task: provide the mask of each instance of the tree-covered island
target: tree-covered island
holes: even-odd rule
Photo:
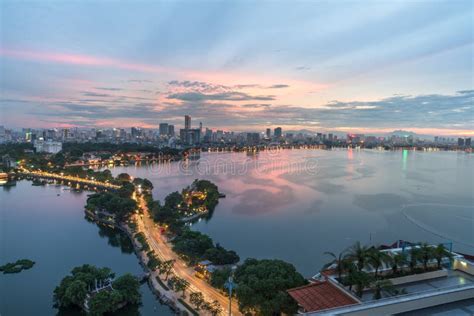
[[[103,315],[107,313],[112,313],[128,304],[133,304],[137,305],[141,304],[141,295],[139,290],[140,284],[136,277],[130,274],[125,274],[115,279],[115,274],[108,268],[100,268],[87,264],[74,268],[69,275],[63,278],[59,285],[55,288],[53,300],[56,308],[78,308],[83,310],[89,315]]]
[[[35,262],[28,259],[20,259],[15,262],[7,263],[3,265],[0,266],[0,272],[2,272],[5,274],[19,273],[21,271],[30,269],[34,266]]]

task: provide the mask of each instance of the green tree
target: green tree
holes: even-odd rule
[[[213,287],[223,290],[225,289],[225,284],[230,276],[232,271],[230,267],[227,267],[223,269],[216,270],[211,274],[210,283]]]
[[[447,258],[451,260],[453,256],[444,246],[443,244],[439,244],[433,251],[433,256],[437,262],[437,268],[440,269],[441,269],[442,260],[445,258]]]
[[[85,299],[88,292],[87,285],[84,281],[78,279],[73,281],[67,286],[64,299],[65,299],[72,304],[79,306],[83,304]]]
[[[379,269],[385,265],[386,264],[390,264],[392,260],[392,258],[388,253],[374,248],[370,253],[368,257],[368,263],[375,269],[374,276],[376,279],[378,276]]]
[[[214,300],[210,305],[211,308],[210,309],[211,315],[216,316],[221,314],[223,310],[220,304],[217,300]]]
[[[180,254],[187,256],[191,261],[202,259],[207,250],[214,247],[213,241],[210,237],[199,232],[187,230],[180,235],[176,237],[173,241],[174,245],[173,250]]]
[[[116,177],[117,179],[117,180],[126,182],[130,182],[131,180],[131,176],[129,174],[125,173],[121,173]]]
[[[410,271],[413,273],[418,264],[419,260],[421,256],[421,253],[418,247],[413,246],[410,248],[409,255],[409,263]]]
[[[293,314],[297,312],[297,304],[291,298],[286,291],[291,288],[304,285],[308,282],[297,272],[293,265],[280,260],[267,260],[247,259],[235,272],[235,280],[238,285],[236,292],[239,303],[239,307],[242,312],[251,311],[255,310],[264,315],[269,315],[281,313],[289,314]]]
[[[360,271],[364,268],[369,257],[371,252],[370,248],[366,246],[361,246],[360,242],[356,242],[353,246],[349,248],[348,253],[346,257],[347,258],[352,261],[356,264],[358,270]]]
[[[207,249],[205,253],[204,252],[204,257],[212,262],[217,265],[224,265],[235,264],[239,262],[240,258],[236,252],[232,250],[227,250],[218,244],[215,245],[217,246]]]
[[[423,266],[423,269],[426,271],[428,269],[428,265],[429,261],[433,259],[434,255],[434,248],[426,243],[422,243],[420,246],[419,250],[420,254],[420,258],[422,262]]]
[[[374,279],[372,276],[367,273],[363,271],[356,270],[356,271],[351,272],[353,273],[352,278],[353,278],[353,282],[356,288],[356,295],[360,297],[362,297],[364,289],[370,286],[372,283]]]
[[[399,252],[395,254],[392,259],[392,270],[393,274],[396,274],[399,270],[403,269],[403,267],[407,262],[407,257],[406,253],[402,252]]]
[[[374,292],[373,297],[376,300],[382,298],[382,292],[384,292],[395,293],[396,291],[391,281],[386,279],[384,280],[377,280],[372,284],[372,288]]]
[[[95,316],[103,315],[107,313],[114,312],[123,300],[122,295],[117,291],[101,291],[94,295],[93,295],[89,302],[89,314]]]
[[[176,277],[174,281],[175,286],[175,290],[179,292],[179,291],[182,292],[182,297],[185,298],[185,291],[189,288],[190,284],[187,280],[182,278]]]
[[[192,292],[190,295],[190,302],[197,308],[195,309],[199,311],[203,305],[205,301],[204,302],[204,297],[202,293],[200,292]]]
[[[333,265],[336,264],[336,271],[338,275],[339,280],[341,279],[342,275],[347,268],[347,262],[344,257],[346,253],[345,249],[344,251],[342,251],[337,255],[332,252],[324,252],[324,254],[332,257],[332,260],[323,266],[322,270],[324,270]]]
[[[113,283],[113,288],[120,293],[127,303],[134,304],[141,304],[141,295],[139,290],[140,284],[136,277],[128,273],[116,279]]]
[[[160,274],[165,274],[165,280],[167,280],[173,268],[175,261],[176,260],[172,259],[170,260],[164,261],[159,265],[158,270]]]

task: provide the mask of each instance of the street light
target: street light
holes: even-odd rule
[[[232,315],[231,311],[232,305],[231,300],[232,302],[232,295],[233,289],[237,287],[237,283],[236,285],[233,281],[233,276],[237,266],[234,265],[232,268],[231,274],[228,279],[229,280],[225,283],[225,287],[228,289],[229,293],[229,314],[227,315],[231,316]]]

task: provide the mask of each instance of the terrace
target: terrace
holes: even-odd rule
[[[313,277],[312,283],[305,289],[292,289],[287,292],[300,304],[300,314],[317,315],[364,315],[405,313],[420,309],[426,309],[443,304],[452,304],[456,308],[455,302],[469,300],[474,296],[474,262],[470,261],[469,257],[447,250],[442,259],[418,257],[418,261],[412,261],[410,254],[414,254],[424,247],[425,252],[430,247],[435,250],[436,246],[422,245],[412,245],[407,247],[376,250],[371,249],[373,255],[375,250],[385,255],[386,261],[377,269],[366,263],[360,271],[354,275],[363,274],[371,280],[364,283],[353,283],[349,284],[347,280],[351,278],[350,272],[346,271],[339,276],[338,269],[338,263],[334,263]],[[319,291],[314,291],[314,284],[318,284],[320,289],[329,288],[341,297],[345,296],[353,299],[353,303],[330,300],[335,295],[328,295]],[[399,265],[397,271],[394,273],[393,258],[401,253],[406,256],[405,262]],[[385,285],[377,288],[377,284],[385,283]],[[352,261],[353,266],[357,266],[357,261]]]

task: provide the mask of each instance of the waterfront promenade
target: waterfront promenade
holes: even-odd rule
[[[102,182],[90,179],[86,179],[77,177],[51,173],[42,171],[31,171],[26,169],[22,169],[18,174],[37,178],[50,179],[66,181],[83,184],[92,186],[115,190],[119,189],[121,186],[105,182]]]

